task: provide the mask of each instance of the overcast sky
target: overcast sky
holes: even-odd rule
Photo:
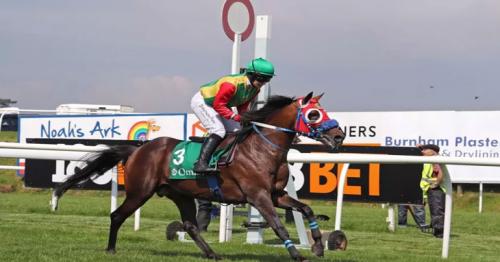
[[[307,91],[326,92],[321,104],[329,111],[456,110],[500,110],[500,0],[421,0],[417,1],[391,0],[364,1],[356,0],[335,1],[253,0],[256,15],[270,15],[272,19],[272,37],[270,45],[270,60],[275,64],[277,77],[271,83],[272,93],[293,96],[303,96]],[[146,0],[87,0],[83,1],[55,0],[36,1],[2,0],[0,4],[0,98],[10,98],[19,102],[15,105],[21,108],[52,109],[63,103],[124,104],[134,106],[137,112],[190,112],[189,101],[200,86],[230,72],[232,43],[223,32],[221,18],[223,0],[172,1]],[[255,33],[242,44],[241,65],[253,58]]]

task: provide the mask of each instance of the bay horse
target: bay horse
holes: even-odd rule
[[[235,204],[249,203],[258,210],[278,237],[282,240],[292,259],[299,261],[308,261],[299,252],[290,239],[289,234],[279,218],[275,207],[299,211],[308,219],[314,243],[310,249],[317,256],[324,256],[324,248],[321,241],[321,233],[312,209],[307,205],[290,197],[284,189],[289,179],[289,170],[286,156],[296,135],[306,135],[321,142],[333,150],[338,150],[345,136],[335,120],[328,118],[325,111],[318,102],[322,95],[314,97],[312,92],[306,96],[298,99],[282,96],[272,96],[261,109],[247,112],[241,116],[245,127],[239,132],[246,132],[246,136],[238,144],[231,165],[220,167],[218,180],[223,197],[222,202],[210,190],[206,181],[203,177],[193,180],[170,180],[169,163],[173,156],[172,151],[182,140],[166,137],[157,138],[139,147],[131,146],[112,146],[108,149],[97,153],[87,160],[87,166],[79,170],[56,188],[53,194],[60,198],[66,190],[95,175],[101,175],[121,161],[125,162],[124,166],[126,174],[125,179],[126,199],[110,216],[111,221],[107,251],[111,253],[115,252],[118,231],[123,222],[136,210],[155,194],[171,199],[179,209],[184,229],[202,251],[205,258],[220,259],[201,236],[197,227],[195,198]],[[226,138],[221,146],[228,143]]]

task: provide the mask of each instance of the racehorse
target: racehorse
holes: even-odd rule
[[[170,198],[179,209],[184,229],[199,247],[206,258],[221,259],[209,246],[201,236],[197,227],[195,198],[235,204],[248,203],[257,209],[284,244],[292,258],[297,261],[308,261],[299,252],[290,239],[289,234],[278,217],[275,207],[299,211],[308,219],[314,243],[310,249],[317,256],[324,256],[324,247],[321,241],[321,234],[312,209],[307,205],[290,197],[284,189],[289,179],[289,170],[286,156],[296,135],[306,135],[321,142],[332,150],[338,150],[345,136],[335,120],[329,119],[325,111],[318,102],[322,95],[314,97],[312,92],[306,96],[298,99],[282,96],[272,96],[261,109],[247,112],[241,117],[245,127],[239,132],[246,134],[237,146],[232,163],[226,166],[220,167],[218,180],[223,197],[223,202],[212,194],[203,175],[194,180],[170,180],[169,161],[177,156],[172,154],[173,149],[181,140],[165,137],[155,139],[139,147],[131,146],[112,146],[108,149],[97,153],[87,160],[87,166],[77,172],[56,188],[54,195],[60,198],[64,192],[73,186],[95,175],[101,175],[121,161],[125,162],[125,178],[126,200],[110,215],[111,221],[107,251],[111,253],[115,252],[118,231],[123,222],[136,210],[155,194]],[[226,138],[222,145],[229,143],[230,138]]]

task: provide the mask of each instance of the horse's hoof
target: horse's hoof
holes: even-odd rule
[[[324,255],[324,247],[321,242],[316,243],[318,244],[313,244],[311,248],[311,252],[317,256],[319,257],[323,257]]]
[[[297,258],[296,261],[304,262],[308,262],[310,261],[306,258],[301,256]]]
[[[114,249],[106,249],[106,253],[113,255],[116,254],[116,250]]]

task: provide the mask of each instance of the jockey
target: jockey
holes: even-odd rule
[[[209,135],[202,145],[200,157],[195,164],[194,171],[197,173],[209,173],[217,171],[216,168],[209,167],[209,162],[212,154],[223,139],[227,131],[233,132],[239,129],[240,115],[248,110],[250,104],[258,94],[262,86],[269,82],[274,75],[274,67],[272,63],[262,58],[257,58],[248,63],[244,73],[225,76],[205,85],[201,86],[200,91],[195,94],[191,101],[191,107],[197,117],[208,131]],[[231,107],[237,107],[237,113],[232,111]]]

